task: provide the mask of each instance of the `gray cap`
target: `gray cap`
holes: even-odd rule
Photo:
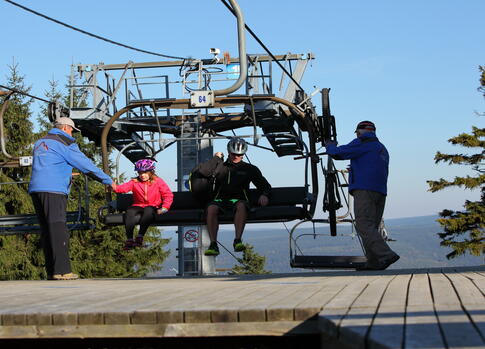
[[[65,117],[61,117],[57,119],[56,119],[55,123],[56,127],[58,125],[66,125],[70,126],[75,130],[79,132],[81,131],[80,129],[76,128],[76,127],[73,120],[71,118]]]

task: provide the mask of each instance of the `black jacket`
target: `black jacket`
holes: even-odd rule
[[[216,180],[215,187],[215,199],[240,199],[250,201],[247,194],[251,181],[256,187],[261,195],[271,196],[271,186],[256,166],[242,161],[236,164],[227,159],[224,163],[221,158],[214,156],[213,158],[200,166],[200,172],[209,177],[211,173],[215,173]]]

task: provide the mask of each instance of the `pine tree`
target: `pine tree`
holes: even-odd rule
[[[485,253],[485,170],[484,166],[485,154],[485,128],[479,128],[472,125],[472,133],[463,133],[455,137],[450,138],[448,142],[454,145],[458,145],[468,148],[478,149],[477,153],[469,155],[465,154],[444,154],[438,151],[435,156],[435,163],[443,162],[448,164],[467,165],[471,167],[475,174],[474,176],[456,177],[450,181],[441,178],[437,181],[427,181],[430,192],[435,192],[448,187],[464,187],[468,189],[481,189],[481,199],[477,201],[466,200],[463,211],[455,211],[446,209],[439,213],[442,218],[437,220],[443,228],[444,232],[438,234],[441,239],[441,246],[453,248],[451,253],[447,254],[447,258],[451,259],[468,252],[473,255],[478,256]],[[479,89],[485,97],[485,68],[481,66],[479,68],[481,75],[480,81],[481,85]]]
[[[254,247],[250,244],[246,244],[243,253],[243,257],[240,265],[235,265],[232,269],[232,274],[268,274],[272,272],[264,270],[265,267],[266,257],[260,255],[254,251]]]
[[[0,279],[38,279],[44,274],[43,261],[43,255],[40,250],[39,235],[23,235],[0,236]],[[4,139],[6,146],[6,152],[11,156],[29,156],[31,152],[31,146],[34,136],[30,119],[31,115],[30,108],[33,100],[17,93],[11,96],[4,117]],[[34,212],[32,202],[27,192],[28,182],[30,175],[30,168],[26,167],[0,167],[0,182],[5,183],[0,185],[0,216]],[[10,73],[6,78],[6,85],[17,90],[27,93],[32,89],[25,82],[25,77],[20,74],[17,63],[13,62],[8,68]],[[2,163],[10,159],[2,153],[0,157]],[[0,100],[1,106],[5,102],[6,96]]]

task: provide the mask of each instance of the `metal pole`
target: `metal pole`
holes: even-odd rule
[[[246,80],[247,76],[248,67],[247,66],[246,45],[245,36],[245,26],[243,14],[238,4],[235,0],[229,0],[237,18],[238,36],[238,45],[240,66],[239,79],[230,87],[225,89],[213,91],[214,96],[227,95],[239,89]]]

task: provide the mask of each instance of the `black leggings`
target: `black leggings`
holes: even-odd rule
[[[153,222],[155,220],[155,216],[156,208],[152,206],[143,207],[135,206],[130,206],[126,212],[125,225],[127,238],[132,239],[135,225],[137,224],[138,218],[137,216],[141,216],[138,223],[140,227],[138,235],[144,236],[148,228]]]

